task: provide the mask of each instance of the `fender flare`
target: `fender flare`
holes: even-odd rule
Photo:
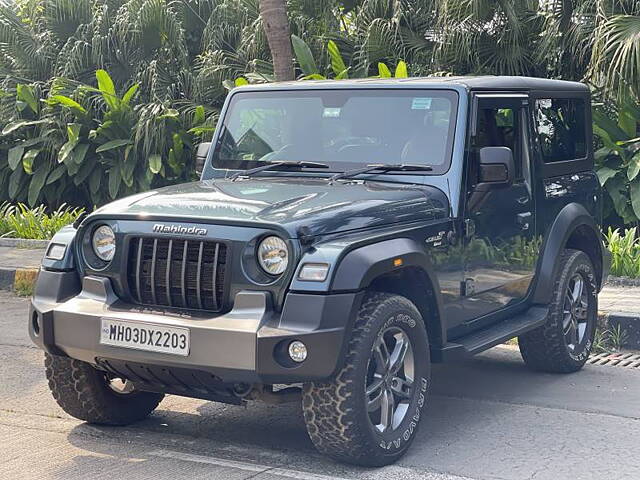
[[[577,203],[570,203],[561,209],[547,233],[536,273],[536,281],[533,293],[533,304],[547,304],[551,299],[558,266],[558,259],[568,240],[577,228],[586,227],[592,231],[596,239],[600,238],[599,228],[596,224],[592,215],[581,205]],[[603,251],[603,241],[597,241],[597,251],[601,262],[600,267],[602,267]],[[601,278],[604,273],[600,272]]]
[[[437,313],[437,329],[442,343],[446,343],[446,323],[442,317],[442,298],[438,279],[431,262],[425,251],[418,242],[409,238],[397,238],[376,243],[357,248],[349,252],[343,257],[338,265],[332,280],[330,288],[331,292],[348,291],[361,291],[369,287],[374,280],[382,275],[410,267],[415,267],[421,270],[426,276],[432,287]],[[402,258],[402,266],[394,266],[394,259]]]

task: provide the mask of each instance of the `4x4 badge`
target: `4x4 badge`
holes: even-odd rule
[[[208,231],[206,228],[194,227],[187,227],[176,225],[154,224],[153,229],[153,233],[173,234],[194,235],[201,236],[205,236]]]

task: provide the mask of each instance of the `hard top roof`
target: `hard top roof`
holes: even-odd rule
[[[271,88],[294,89],[321,88],[347,88],[351,86],[361,88],[365,87],[378,88],[391,87],[422,88],[430,88],[434,87],[443,88],[455,86],[461,87],[471,90],[557,90],[583,92],[589,92],[588,87],[583,83],[532,77],[512,76],[452,76],[450,77],[421,77],[399,78],[373,78],[342,80],[319,80],[283,82],[278,82],[267,84],[261,84],[240,88],[259,89]]]

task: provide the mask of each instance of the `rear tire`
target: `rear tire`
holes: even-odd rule
[[[583,251],[567,249],[563,252],[554,284],[553,297],[549,307],[547,322],[542,326],[519,337],[519,346],[521,354],[527,366],[535,370],[553,373],[570,373],[580,370],[586,362],[590,354],[594,339],[597,320],[597,287],[595,271],[589,258]]]
[[[430,360],[427,334],[422,316],[413,304],[404,297],[382,293],[371,293],[363,301],[348,346],[344,366],[332,382],[306,384],[303,393],[303,410],[309,436],[318,450],[340,461],[365,466],[383,466],[394,462],[406,452],[415,437],[430,386]]]
[[[163,394],[138,391],[131,389],[131,384],[122,381],[116,386],[105,372],[96,369],[88,363],[66,357],[45,354],[45,366],[49,387],[56,401],[65,412],[74,417],[89,423],[108,425],[127,425],[146,418],[158,405],[163,398]]]

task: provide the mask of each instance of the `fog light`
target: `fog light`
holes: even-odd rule
[[[307,357],[308,351],[307,353],[307,348],[303,342],[299,341],[294,341],[289,344],[288,350],[290,358],[295,362],[300,363],[304,361]]]

